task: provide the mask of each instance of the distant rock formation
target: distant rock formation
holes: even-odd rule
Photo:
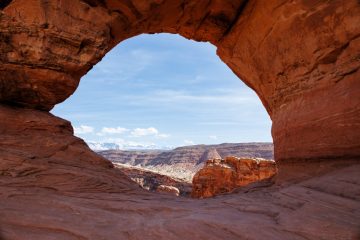
[[[172,177],[181,179],[190,183],[195,173],[202,168],[207,159],[224,158],[229,156],[244,157],[253,157],[258,158],[273,159],[273,143],[224,143],[217,145],[197,145],[181,147],[171,150],[152,150],[132,151],[114,150],[100,151],[99,154],[115,163],[125,164],[139,167],[154,171]]]
[[[216,148],[211,148],[207,150],[206,150],[199,160],[198,164],[200,164],[208,160],[209,159],[216,159],[221,158],[220,154],[217,152]]]
[[[231,192],[236,188],[244,186],[250,183],[270,178],[275,175],[277,171],[275,161],[257,158],[245,158],[227,157],[224,159],[211,159],[206,162],[205,167],[196,173],[193,179],[193,187],[191,196],[195,198],[205,198],[214,196],[219,194]]]

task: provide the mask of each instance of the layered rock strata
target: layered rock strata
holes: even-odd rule
[[[110,161],[91,151],[83,140],[73,136],[73,129],[70,123],[64,119],[58,118],[46,112],[36,111],[29,109],[17,108],[0,105],[0,183],[2,187],[16,187],[23,189],[34,187],[41,188],[45,188],[55,192],[74,192],[78,193],[85,192],[119,192],[137,188],[119,169],[114,169],[113,165]],[[6,192],[2,192],[4,197],[8,196]]]
[[[203,198],[212,197],[216,195],[232,192],[234,189],[245,186],[251,183],[257,182],[265,179],[268,180],[276,174],[277,170],[275,162],[270,160],[255,158],[244,158],[228,157],[224,159],[211,159],[207,161],[204,167],[197,172],[193,178],[193,183],[191,196],[195,198]]]
[[[231,239],[358,239],[360,226],[359,200],[360,118],[360,83],[359,78],[360,56],[360,5],[358,0],[311,1],[303,0],[287,1],[201,0],[197,1],[169,0],[131,0],[127,1],[105,0],[7,0],[0,3],[0,239],[138,239],[142,238],[153,239]],[[80,78],[96,64],[113,47],[125,39],[144,33],[157,33],[161,32],[177,33],[185,37],[200,41],[209,41],[216,46],[219,57],[250,87],[257,93],[273,121],[272,131],[276,159],[279,169],[276,186],[265,188],[256,188],[217,198],[197,201],[164,195],[160,196],[141,189],[133,183],[108,161],[91,151],[82,140],[74,137],[70,123],[46,112],[72,94],[77,88]]]

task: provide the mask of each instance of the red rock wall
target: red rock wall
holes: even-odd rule
[[[185,37],[200,41],[209,41],[218,47],[218,55],[236,74],[258,94],[273,121],[272,133],[274,140],[276,160],[282,165],[295,161],[303,160],[356,159],[360,156],[360,85],[359,77],[360,55],[360,4],[357,0],[339,1],[283,1],[277,0],[261,1],[207,0],[193,1],[153,0],[149,1],[81,0],[46,1],[36,0],[13,0],[1,7],[0,16],[0,102],[15,105],[44,110],[50,110],[54,105],[63,101],[75,91],[81,77],[114,46],[123,40],[142,33],[157,33],[161,32],[178,33]]]
[[[233,30],[222,40],[218,51],[219,55],[234,71],[237,75],[258,93],[268,111],[273,122],[272,132],[275,148],[275,159],[281,163],[292,160],[304,159],[357,158],[360,154],[360,130],[356,126],[360,121],[360,83],[359,79],[360,53],[360,5],[358,1],[282,1],[249,1]]]
[[[225,193],[231,192],[238,188],[248,185],[248,184],[271,178],[276,174],[277,170],[275,162],[263,159],[262,159],[227,157],[224,159],[211,159],[207,161],[204,167],[197,172],[193,178],[193,186],[191,196],[195,198],[206,198]]]

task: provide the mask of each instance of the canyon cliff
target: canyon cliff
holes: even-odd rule
[[[192,184],[193,183],[191,196],[195,198],[206,198],[225,193],[231,192],[237,188],[248,185],[248,184],[264,180],[268,180],[275,175],[277,171],[275,161],[256,158],[245,158],[227,157],[224,159],[211,159],[207,160],[205,166],[197,172],[193,178]]]
[[[255,239],[358,239],[360,226],[360,130],[359,126],[360,118],[360,3],[356,0],[313,1],[303,0],[286,1],[274,0],[197,0],[131,0],[127,1],[107,0],[5,0],[0,3],[0,239],[181,239]],[[162,33],[175,33],[197,41],[209,41],[217,47],[217,54],[239,78],[257,93],[272,120],[272,134],[274,141],[274,154],[278,169],[273,186],[240,190],[236,193],[203,200],[188,199],[145,191],[136,185],[109,161],[91,151],[81,139],[75,137],[70,123],[49,113],[53,106],[65,100],[76,90],[80,80],[105,54],[122,41],[143,33]]]
[[[133,151],[115,150],[98,151],[98,153],[114,163],[126,164],[132,166],[136,166],[157,172],[161,174],[176,178],[182,179],[184,181],[191,183],[194,174],[203,167],[204,163],[209,159],[218,158],[224,158],[229,156],[246,157],[256,157],[269,159],[273,159],[273,144],[269,143],[223,143],[225,144],[213,145],[195,145],[176,148],[177,149],[163,151],[159,150]]]

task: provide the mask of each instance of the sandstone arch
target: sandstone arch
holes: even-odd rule
[[[1,15],[1,32],[0,101],[37,109],[48,110],[58,103],[66,99],[76,88],[81,77],[115,45],[125,39],[143,33],[158,33],[162,32],[177,33],[185,37],[200,41],[209,41],[218,47],[218,55],[244,82],[257,92],[273,121],[273,135],[275,146],[275,155],[277,160],[352,158],[360,156],[359,131],[352,129],[359,120],[359,40],[360,26],[359,2],[355,1],[334,1],[327,3],[320,1],[234,1],[207,0],[197,1],[113,1],[89,0],[65,1],[15,0],[3,5]]]
[[[294,176],[300,171],[309,178],[314,177],[316,172],[330,165],[348,165],[352,162],[358,163],[360,152],[360,83],[359,79],[360,55],[360,6],[357,0],[312,1],[304,0],[285,1],[275,0],[126,0],[7,0],[0,2],[0,188],[9,195],[0,195],[0,208],[5,212],[23,207],[21,197],[15,208],[10,198],[22,191],[49,191],[82,193],[86,195],[84,191],[118,193],[123,192],[119,199],[128,199],[128,192],[146,196],[126,183],[110,169],[111,165],[91,152],[82,141],[72,136],[71,124],[47,113],[54,105],[64,100],[75,91],[80,78],[114,46],[123,40],[142,33],[178,33],[185,37],[200,41],[209,41],[217,46],[219,56],[246,84],[257,92],[273,121],[272,134],[280,173]],[[276,226],[264,222],[273,238],[306,236],[310,238],[334,238],[345,235],[354,238],[359,225],[358,205],[352,201],[359,196],[351,192],[344,181],[330,182],[330,178],[348,177],[353,184],[351,188],[358,186],[358,164],[351,169],[339,170],[335,174],[307,182],[308,189],[295,191],[301,185],[283,191],[293,192],[293,201],[308,207],[309,211],[290,213],[286,210],[265,215],[276,220]],[[314,209],[326,212],[323,202],[325,198],[315,194],[309,201],[302,200],[310,189],[322,189],[331,200],[328,204],[333,207],[334,218],[326,214],[312,218]],[[239,228],[254,230],[254,235],[262,233],[257,231],[258,222],[255,217],[240,224]],[[273,193],[267,202],[275,202],[282,199],[285,206],[290,203],[281,193]],[[257,203],[255,214],[262,213],[268,209],[280,209],[279,205],[274,204],[269,207]],[[331,202],[337,201],[339,196],[345,196],[344,204],[351,207],[338,210]],[[75,227],[56,222],[65,235],[79,232],[68,230]],[[310,231],[312,222],[319,223],[320,231]],[[337,222],[336,216],[341,216],[342,221],[350,224],[344,226]],[[2,219],[9,230],[13,222]],[[207,228],[202,237],[214,232]],[[245,200],[251,205],[256,196]],[[293,213],[301,223],[293,221]],[[221,230],[224,235],[237,236]],[[187,225],[183,222],[179,222],[184,230]],[[296,203],[288,208],[298,209]],[[334,188],[323,187],[334,183]],[[32,197],[34,204],[40,199]],[[56,195],[55,199],[66,197]],[[151,201],[158,202],[153,196]]]

